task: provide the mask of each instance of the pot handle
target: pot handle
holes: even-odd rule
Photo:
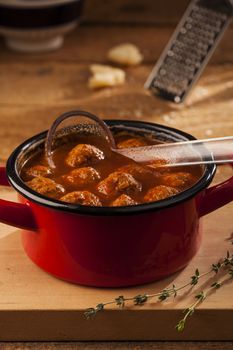
[[[217,185],[211,187],[205,190],[204,195],[201,199],[199,205],[199,215],[200,217],[206,215],[223,206],[232,201],[233,201],[233,175],[231,178]],[[232,163],[231,165],[230,163],[231,167],[233,167]]]
[[[30,204],[22,204],[0,199],[0,222],[13,226],[23,229],[34,231],[37,231],[37,226],[31,209],[29,205]],[[0,185],[6,186],[10,186],[6,175],[6,171],[5,167],[0,167]]]

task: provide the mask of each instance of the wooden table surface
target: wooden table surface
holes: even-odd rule
[[[83,25],[68,37],[63,48],[58,52],[36,55],[29,55],[13,53],[7,50],[1,40],[0,45],[0,164],[4,164],[12,150],[21,142],[32,135],[48,128],[56,116],[65,111],[75,108],[82,108],[98,114],[104,118],[135,119],[165,124],[188,132],[199,138],[204,138],[233,135],[233,43],[232,39],[233,28],[229,29],[195,88],[185,104],[177,106],[150,95],[142,86],[174,28],[174,25],[160,26],[144,25],[132,26],[125,24],[120,26],[117,24],[106,27],[100,24],[94,25]],[[94,63],[107,63],[106,56],[106,51],[114,45],[123,42],[132,42],[139,46],[145,57],[144,61],[139,67],[126,68],[127,83],[123,86],[91,92],[86,85],[89,74],[89,64]],[[0,343],[0,350],[23,349],[53,349],[57,348],[68,349],[138,349],[144,349],[148,348],[152,350],[163,349],[233,349],[233,343],[225,343],[106,343],[84,343],[38,344]],[[0,237],[6,236],[13,229],[0,223]],[[10,190],[0,189],[1,196],[14,196]],[[233,223],[228,218],[228,228],[233,230]],[[219,178],[224,177],[225,173],[220,171]]]

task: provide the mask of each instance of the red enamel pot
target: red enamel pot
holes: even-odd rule
[[[0,221],[22,229],[22,240],[25,251],[32,261],[50,274],[65,280],[84,285],[103,287],[115,287],[135,285],[155,281],[171,274],[185,267],[196,253],[200,245],[201,237],[200,218],[233,200],[233,178],[213,187],[207,188],[215,175],[216,165],[207,165],[200,180],[193,186],[187,190],[173,197],[156,202],[127,207],[93,207],[73,205],[50,199],[43,196],[28,188],[20,178],[19,173],[21,167],[25,160],[37,149],[44,146],[46,131],[26,141],[13,152],[8,161],[6,169],[0,167],[0,182],[2,186],[10,184],[18,191],[19,203],[0,200]],[[179,141],[195,138],[181,131],[156,124],[140,122],[115,120],[106,122],[113,128],[117,125],[123,128],[130,127],[139,132],[153,133],[157,138]]]

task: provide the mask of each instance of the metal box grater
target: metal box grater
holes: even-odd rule
[[[199,77],[210,58],[228,25],[230,22],[233,11],[233,0],[193,0],[188,7],[171,38],[146,82],[145,87],[151,90],[159,96],[177,103],[183,102],[192,87]]]

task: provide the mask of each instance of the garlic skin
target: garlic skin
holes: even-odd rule
[[[126,44],[121,44],[116,46],[109,50],[107,56],[110,61],[121,65],[132,66],[140,64],[143,60],[143,56],[140,51],[138,47],[133,44],[129,43],[124,43]]]

